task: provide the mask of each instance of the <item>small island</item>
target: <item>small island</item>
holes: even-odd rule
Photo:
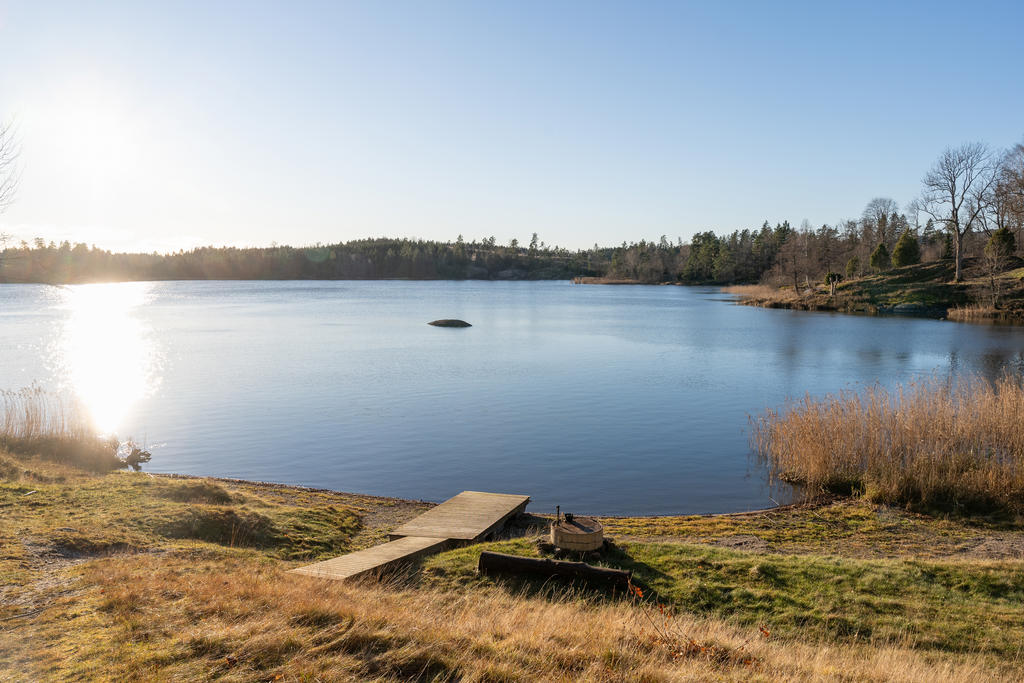
[[[465,321],[457,319],[439,319],[427,323],[432,326],[442,327],[461,328],[471,327],[472,325]]]

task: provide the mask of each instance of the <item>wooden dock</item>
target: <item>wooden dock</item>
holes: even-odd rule
[[[391,542],[291,570],[293,573],[339,580],[349,579],[389,569],[422,556],[438,552],[448,547],[486,540],[502,528],[511,517],[526,510],[530,496],[464,491],[394,530],[390,535]]]

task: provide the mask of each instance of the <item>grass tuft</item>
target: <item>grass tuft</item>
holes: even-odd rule
[[[203,505],[189,505],[180,510],[176,516],[165,521],[158,529],[159,533],[171,538],[200,540],[221,545],[255,547],[267,547],[275,544],[278,532],[269,518],[259,513],[217,506]]]
[[[232,502],[232,496],[221,486],[212,482],[202,481],[190,481],[181,483],[176,483],[159,490],[157,495],[179,502],[214,504],[227,504]]]

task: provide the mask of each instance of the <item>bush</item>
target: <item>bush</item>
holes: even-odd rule
[[[848,261],[846,265],[846,276],[849,278],[853,278],[859,273],[860,269],[860,260],[858,256],[852,256]]]
[[[1007,259],[1013,256],[1016,250],[1015,239],[1013,233],[1009,231],[1005,226],[992,233],[984,248],[984,252],[987,258],[1000,261]]]
[[[892,253],[892,264],[897,267],[921,263],[920,247],[917,239],[909,229],[904,231],[896,244]]]
[[[836,287],[843,277],[838,273],[830,271],[825,274],[824,281],[825,285],[829,288],[830,295],[834,295]]]
[[[891,265],[891,260],[889,252],[884,243],[879,243],[879,244],[870,256],[870,264],[873,269],[877,271],[882,271],[888,269]]]

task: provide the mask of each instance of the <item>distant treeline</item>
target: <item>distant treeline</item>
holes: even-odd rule
[[[567,279],[579,274],[592,275],[600,273],[590,265],[588,253],[533,245],[524,249],[516,245],[498,246],[493,238],[470,243],[459,240],[452,243],[388,238],[357,240],[344,243],[306,247],[277,246],[265,248],[205,247],[168,254],[115,253],[82,244],[54,243],[38,238],[31,244],[24,243],[0,251],[0,281],[66,283],[133,280],[256,279]]]
[[[985,256],[995,270],[1019,248],[1024,227],[1024,144],[998,154],[977,143],[946,150],[925,177],[921,196],[908,203],[902,212],[894,200],[882,197],[869,201],[860,217],[814,228],[805,221],[798,229],[785,222],[720,235],[710,231],[697,233],[688,244],[662,236],[659,240],[572,251],[543,243],[535,232],[526,246],[514,239],[500,246],[493,237],[466,242],[461,235],[453,242],[382,238],[307,247],[276,246],[264,248],[206,247],[168,254],[115,253],[81,244],[47,242],[42,238],[12,246],[7,239],[0,254],[0,282],[38,282],[61,283],[131,280],[249,279],[566,279],[577,276],[605,277],[609,279],[692,284],[718,284],[768,282],[802,288],[812,283],[831,282],[903,265],[942,258],[955,259],[957,281],[963,256]]]

